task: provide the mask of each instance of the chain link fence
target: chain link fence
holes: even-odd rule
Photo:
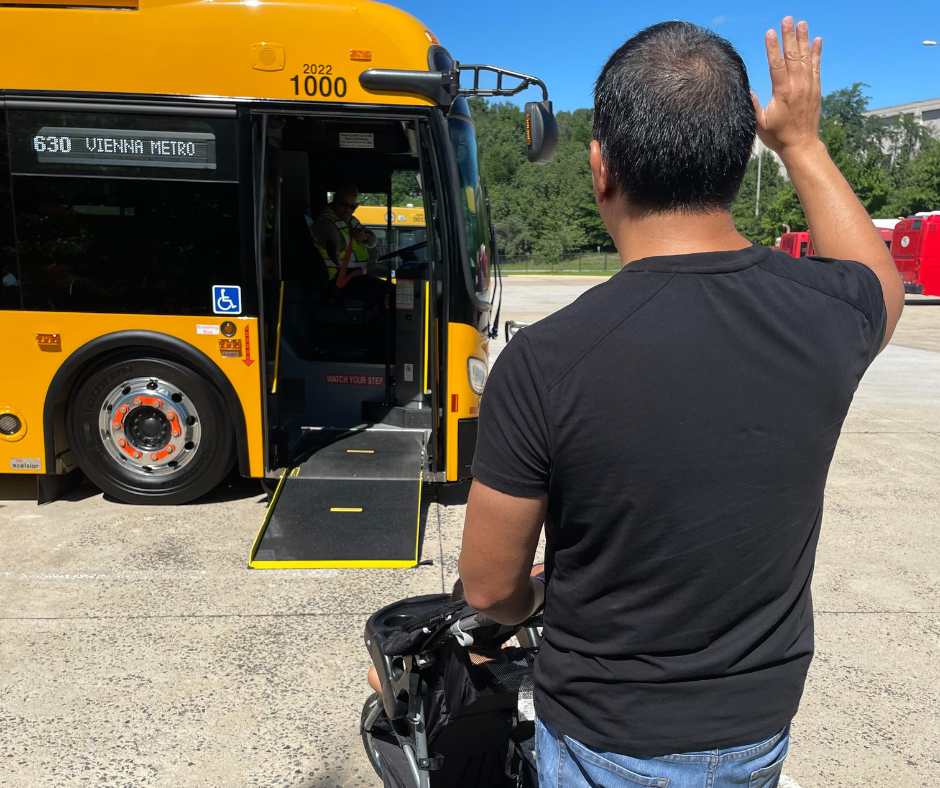
[[[579,273],[612,274],[621,268],[621,262],[618,252],[576,252],[564,254],[553,258],[537,258],[533,256],[517,255],[500,255],[500,266],[504,274],[524,273],[563,274]]]

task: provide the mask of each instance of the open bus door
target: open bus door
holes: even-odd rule
[[[431,205],[435,180],[424,173],[419,147],[424,120],[380,117],[343,119],[311,113],[264,113],[254,120],[258,185],[256,222],[266,326],[268,477],[278,480],[249,562],[255,569],[321,566],[411,566],[417,564],[422,474],[430,468],[438,452],[435,385],[441,376],[428,367],[438,356],[433,330],[438,306],[430,298],[432,281],[442,279],[440,244],[431,226],[424,240],[401,247],[389,230],[382,255],[374,248],[361,276],[369,287],[340,286],[341,272],[332,276],[313,229],[324,214],[332,192],[345,183],[355,183],[361,196],[382,196],[387,214],[395,181],[410,180]]]
[[[253,568],[360,567],[406,567],[419,563],[422,481],[466,477],[472,451],[476,418],[459,418],[458,401],[474,416],[483,384],[470,379],[473,359],[452,350],[459,346],[450,333],[482,343],[487,303],[470,303],[489,287],[476,280],[489,278],[485,243],[478,258],[468,264],[466,189],[457,187],[464,176],[479,180],[473,134],[462,137],[464,157],[456,156],[445,118],[440,109],[346,114],[266,107],[254,117],[255,221],[266,346],[267,476],[278,481],[249,559]],[[378,299],[348,293],[330,278],[319,246],[311,234],[332,190],[353,182],[360,193],[385,197],[387,252],[369,260],[367,276]],[[511,95],[533,83],[542,87],[546,100],[526,105],[527,150],[531,162],[546,163],[557,145],[557,130],[544,87],[537,79],[474,65],[474,89],[460,90],[458,64],[449,70],[424,72],[369,70],[359,79],[367,89],[423,93],[464,108],[466,95]],[[424,240],[393,233],[393,185],[405,177],[415,184],[426,212]],[[487,214],[474,200],[474,229],[489,237]],[[497,91],[477,88],[481,69],[498,73]],[[504,74],[523,80],[514,88],[501,88]],[[463,314],[472,316],[466,323],[454,312],[460,294]],[[441,402],[452,402],[445,419]]]

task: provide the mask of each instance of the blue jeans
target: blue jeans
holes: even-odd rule
[[[598,751],[560,734],[539,719],[536,729],[536,750],[540,785],[552,788],[634,788],[638,786],[652,786],[659,788],[776,788],[789,747],[789,726],[768,740],[750,745],[718,750],[639,758]]]

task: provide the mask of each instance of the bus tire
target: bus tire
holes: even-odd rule
[[[104,492],[126,503],[160,505],[182,504],[195,500],[215,488],[230,471],[235,462],[236,448],[234,428],[223,396],[207,379],[188,367],[168,359],[149,357],[110,358],[79,380],[72,391],[67,408],[66,427],[71,448],[84,474]]]

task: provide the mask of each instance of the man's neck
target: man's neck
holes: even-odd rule
[[[620,253],[623,266],[646,257],[678,255],[705,252],[734,251],[750,247],[752,243],[738,233],[729,212],[719,211],[705,214],[683,213],[665,213],[643,214],[628,210],[620,215],[619,223],[613,228],[612,237]]]

